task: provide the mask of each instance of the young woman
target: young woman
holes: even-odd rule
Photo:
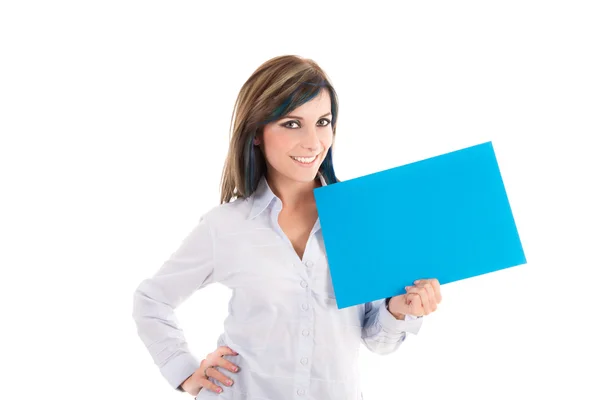
[[[141,282],[135,292],[133,315],[139,335],[164,377],[172,387],[189,393],[197,398],[284,400],[291,399],[362,399],[358,376],[358,358],[360,342],[376,354],[393,353],[406,338],[407,332],[417,334],[422,322],[421,317],[435,311],[441,299],[439,282],[435,279],[422,279],[406,289],[406,293],[387,299],[342,309],[337,309],[313,192],[313,188],[338,182],[333,169],[332,153],[338,110],[337,96],[327,76],[315,62],[295,56],[279,56],[268,61],[257,69],[242,87],[235,105],[230,146],[222,177],[221,204],[205,213],[177,250],[152,277]],[[177,323],[174,310],[197,290],[218,281],[232,290],[228,316],[216,350],[200,362],[189,351],[185,337]]]

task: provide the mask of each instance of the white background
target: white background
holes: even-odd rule
[[[0,7],[0,199],[1,331],[2,338],[0,394],[1,399],[192,399],[169,388],[138,338],[131,315],[133,291],[140,281],[154,273],[181,242],[201,214],[218,203],[220,175],[228,144],[228,128],[235,98],[243,83],[260,64],[276,55],[295,54],[314,59],[326,70],[341,98],[334,161],[339,177],[344,180],[492,140],[528,261],[526,265],[443,286],[444,299],[437,312],[426,317],[420,334],[409,338],[396,353],[382,357],[362,351],[362,384],[366,399],[487,399],[600,398],[599,377],[598,268],[600,104],[600,15],[596,1],[426,1],[399,3],[264,2],[48,1],[4,1]],[[192,349],[199,358],[214,350],[227,312],[228,290],[215,284],[196,294],[179,308],[177,314]]]

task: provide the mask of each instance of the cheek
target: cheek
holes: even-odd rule
[[[277,135],[273,135],[273,137],[269,137],[265,138],[264,145],[264,152],[267,159],[271,164],[276,163],[280,159],[287,156],[286,154],[289,149],[289,141],[283,134],[278,137],[274,137]]]
[[[329,133],[325,133],[321,136],[321,140],[320,140],[323,147],[327,149],[330,147],[331,147],[333,140],[333,135],[332,131],[327,132]]]

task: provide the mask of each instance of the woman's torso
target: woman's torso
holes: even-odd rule
[[[364,305],[338,309],[330,276],[319,220],[313,225],[301,259],[278,224],[281,202],[263,182],[253,197],[216,208],[206,217],[215,232],[215,265],[220,282],[232,290],[224,331],[216,344],[228,346],[238,352],[238,356],[225,357],[240,366],[240,371],[235,374],[220,370],[235,380],[232,388],[222,386],[224,390],[220,395],[202,390],[197,398],[246,399],[361,399],[357,363],[364,316]]]

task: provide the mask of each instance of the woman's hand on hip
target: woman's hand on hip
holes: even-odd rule
[[[239,367],[224,358],[223,355],[239,355],[228,346],[221,346],[207,356],[201,363],[199,368],[181,384],[181,388],[186,392],[196,397],[201,389],[205,388],[217,393],[221,393],[223,389],[219,386],[211,382],[208,377],[214,378],[217,381],[227,386],[233,386],[233,380],[229,377],[217,370],[215,367],[220,367],[235,373],[239,371]]]

